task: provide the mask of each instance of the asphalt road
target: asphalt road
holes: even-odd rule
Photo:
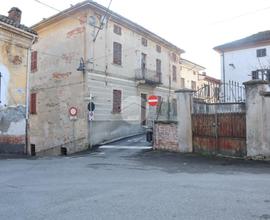
[[[26,159],[0,159],[0,219],[6,220],[21,219],[45,219],[116,220],[160,220],[181,219],[185,220],[194,219],[210,220],[223,219],[229,220],[240,219],[246,220],[253,219],[270,219],[270,163],[204,157],[193,155],[184,155],[152,151],[148,147],[142,136],[104,146],[92,152],[65,157]]]

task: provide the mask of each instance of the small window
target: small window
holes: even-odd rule
[[[252,80],[260,79],[259,78],[259,72],[257,71],[252,71]]]
[[[113,63],[118,65],[122,65],[122,45],[120,43],[114,42],[113,45]]]
[[[177,100],[176,99],[172,99],[172,106],[173,116],[177,116]]]
[[[185,78],[181,78],[181,86],[180,84],[181,88],[185,88]]]
[[[32,93],[30,97],[30,114],[37,114],[37,106],[36,108],[37,104],[37,94],[36,93]]]
[[[32,51],[31,56],[31,72],[33,73],[37,71],[37,51]]]
[[[173,74],[173,81],[175,81],[176,83],[177,79],[177,69],[175,65],[172,66]]]
[[[159,53],[161,53],[161,46],[160,45],[156,45],[156,51]]]
[[[191,89],[195,91],[196,91],[196,81],[191,81]]]
[[[196,71],[193,71],[193,75],[196,75]]]
[[[172,53],[172,58],[173,62],[177,62],[177,55],[174,53]]]
[[[210,97],[210,85],[206,84],[204,84],[204,96],[206,97]]]
[[[122,91],[120,90],[113,90],[113,112],[114,114],[121,113],[122,97]]]
[[[116,25],[114,25],[114,33],[118,35],[121,35],[122,34],[122,30],[120,26]]]
[[[156,59],[156,73],[157,75],[161,75],[161,60],[160,59]]]
[[[266,48],[262,48],[264,49],[258,49],[257,52],[257,57],[265,57],[266,55]]]
[[[147,39],[143,38],[141,40],[142,45],[146,47],[147,47],[148,42]]]

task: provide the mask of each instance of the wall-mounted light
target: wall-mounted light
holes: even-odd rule
[[[231,63],[228,65],[234,69],[236,68],[234,64],[232,63]]]
[[[81,71],[81,72],[85,73],[85,63],[83,58],[81,58],[80,61],[79,68],[78,66],[77,71]]]

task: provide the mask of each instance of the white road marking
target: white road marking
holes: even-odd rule
[[[98,148],[103,149],[139,149],[143,150],[148,149],[152,149],[152,147],[150,146],[127,146],[111,145],[105,145]]]

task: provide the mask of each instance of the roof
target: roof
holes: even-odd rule
[[[223,52],[231,50],[236,50],[245,47],[253,47],[257,45],[259,43],[267,43],[267,41],[270,45],[270,32],[269,30],[267,31],[259,32],[250,36],[234,41],[212,48],[215,50],[219,52]]]
[[[181,58],[180,63],[183,64],[185,63],[186,64],[193,66],[194,69],[195,67],[201,70],[207,69],[206,68],[200,65],[186,59]]]
[[[206,74],[204,80],[214,82],[220,84],[221,82],[221,80],[207,75]]]
[[[0,15],[0,22],[2,22],[6,24],[10,25],[16,28],[20,29],[29,33],[37,35],[36,31],[35,31],[32,29],[24,25],[16,23],[16,22],[9,18],[3,15]]]
[[[83,7],[88,7],[96,9],[104,13],[108,12],[109,16],[113,19],[120,23],[120,24],[125,25],[131,29],[132,29],[138,32],[141,32],[153,38],[157,41],[161,42],[169,47],[173,48],[175,50],[180,53],[186,52],[182,49],[169,42],[163,38],[157,35],[143,27],[128,19],[110,10],[109,10],[105,7],[91,0],[86,0],[71,7],[53,16],[43,20],[40,22],[32,26],[33,29],[37,29],[39,27],[50,23],[62,16],[68,15],[72,12],[80,9]]]

